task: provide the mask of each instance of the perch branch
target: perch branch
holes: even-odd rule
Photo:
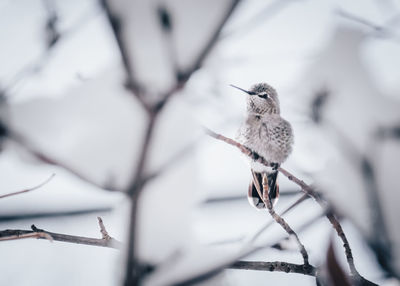
[[[304,246],[300,240],[297,234],[282,217],[277,214],[274,209],[272,203],[268,194],[268,183],[267,179],[264,175],[263,178],[263,184],[262,182],[263,187],[264,195],[258,190],[260,198],[262,198],[263,201],[266,206],[268,211],[273,219],[290,235],[288,236],[293,236],[298,244],[299,250],[303,258],[304,264],[304,266],[308,266],[309,264],[308,258],[308,254]]]
[[[292,204],[285,209],[280,215],[281,216],[285,215],[286,214],[295,207],[303,202],[308,198],[309,198],[308,194],[303,194],[301,197]],[[272,221],[268,223],[261,228],[250,238],[249,243],[251,243],[255,242],[260,235],[273,224],[273,221]]]
[[[350,268],[351,273],[354,279],[360,281],[360,280],[366,283],[372,283],[361,276],[356,269],[353,258],[351,249],[346,236],[343,231],[341,225],[335,216],[332,212],[329,214],[327,214],[327,218],[331,223],[338,235],[341,239],[345,250],[346,258]],[[235,141],[220,134],[218,134],[209,129],[206,129],[207,134],[212,137],[219,140],[223,141],[237,148],[243,153],[251,158],[255,161],[262,164],[268,166],[272,165],[264,158],[253,151],[247,147]],[[277,169],[290,180],[300,186],[302,191],[303,191],[310,196],[315,200],[325,209],[326,207],[326,203],[316,191],[312,187],[308,185],[303,181],[299,179],[288,171],[281,167]]]
[[[31,188],[14,192],[2,195],[0,195],[0,199],[11,196],[18,195],[23,193],[27,193],[28,192],[33,191],[40,188],[49,182],[55,175],[56,174],[52,174],[50,177],[43,182],[36,186]]]

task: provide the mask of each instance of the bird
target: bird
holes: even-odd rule
[[[236,138],[238,142],[250,149],[255,154],[261,156],[269,162],[271,166],[265,166],[250,157],[250,164],[252,177],[248,189],[248,199],[251,205],[258,209],[262,209],[266,208],[265,202],[267,194],[272,206],[275,205],[279,197],[278,168],[288,157],[291,154],[294,142],[294,137],[292,128],[290,123],[281,117],[280,112],[280,105],[277,92],[273,87],[266,83],[256,83],[248,90],[232,85],[231,86],[247,94],[246,102],[247,106],[246,118],[240,127]]]

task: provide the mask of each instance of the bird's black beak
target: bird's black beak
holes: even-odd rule
[[[230,86],[240,90],[250,95],[255,95],[255,93],[250,91],[248,91],[246,90],[231,84],[230,85]]]

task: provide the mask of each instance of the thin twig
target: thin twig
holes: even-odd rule
[[[279,215],[282,216],[286,214],[295,207],[304,201],[308,198],[309,198],[308,194],[303,194],[301,197],[288,207]],[[271,221],[265,225],[258,230],[249,240],[249,243],[251,243],[255,242],[260,235],[273,224],[273,221]]]
[[[103,221],[101,217],[97,217],[100,229],[100,231],[102,235],[102,239],[106,240],[110,240],[112,239],[110,235],[108,233],[104,225]]]
[[[231,269],[252,270],[264,271],[277,272],[294,273],[307,275],[312,276],[316,276],[317,270],[315,267],[309,264],[305,265],[306,264],[296,264],[285,262],[276,261],[274,262],[250,261],[238,261],[227,268]]]
[[[43,182],[36,186],[28,189],[23,190],[10,193],[2,195],[0,195],[0,199],[11,196],[18,195],[24,193],[25,193],[36,190],[40,188],[49,182],[55,175],[56,174],[52,174],[50,177]]]
[[[263,178],[263,184],[264,197],[263,194],[259,193],[260,198],[262,199],[268,210],[271,216],[289,235],[294,237],[297,243],[304,262],[304,266],[308,266],[309,264],[308,258],[308,254],[304,246],[300,240],[297,234],[282,217],[277,214],[274,209],[270,198],[268,194],[268,184],[267,179],[264,175]]]

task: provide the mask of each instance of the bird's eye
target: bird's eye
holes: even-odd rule
[[[265,92],[261,92],[263,93],[258,94],[258,97],[265,99],[268,98],[268,94]]]

